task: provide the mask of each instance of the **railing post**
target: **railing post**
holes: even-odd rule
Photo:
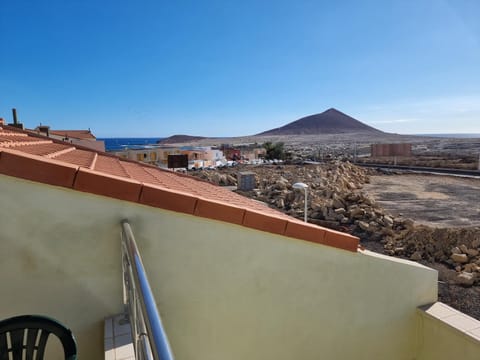
[[[136,358],[162,360],[172,360],[174,359],[167,336],[163,327],[159,313],[147,277],[130,225],[126,220],[122,220],[122,268],[124,272],[124,305],[128,310],[134,339]]]

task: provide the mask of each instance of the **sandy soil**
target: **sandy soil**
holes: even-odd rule
[[[391,213],[414,219],[416,224],[424,224],[435,227],[457,227],[480,226],[480,205],[478,201],[480,194],[480,179],[453,177],[453,176],[406,174],[404,175],[379,175],[370,177],[370,184],[365,185],[364,190],[375,198],[377,202]],[[425,265],[436,269],[439,273],[439,300],[475,318],[480,320],[480,286],[475,286],[467,288],[457,285],[450,280],[457,275],[455,271],[440,263],[429,263],[422,261]],[[383,249],[382,244],[371,242],[366,244],[367,248],[382,253]]]
[[[364,191],[371,195],[384,208],[393,214],[411,218],[418,224],[423,224],[434,227],[447,227],[480,226],[480,205],[478,201],[480,194],[480,179],[433,175],[407,174],[403,175],[387,175],[371,176],[370,183],[365,185]]]

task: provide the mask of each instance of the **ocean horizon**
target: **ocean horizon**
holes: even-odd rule
[[[109,137],[105,138],[96,138],[105,142],[106,151],[121,151],[127,149],[140,149],[146,147],[150,145],[155,145],[161,140],[165,139],[165,137],[114,137],[110,138]],[[480,133],[446,133],[444,134],[411,134],[409,135],[418,136],[439,137],[448,138],[460,138],[464,139],[469,138],[480,138]]]
[[[124,137],[116,137],[114,138],[97,138],[97,140],[105,141],[105,147],[106,151],[121,151],[127,149],[140,149],[145,147],[149,145],[155,145],[161,140],[165,137],[147,137],[143,138],[141,137],[128,137],[122,138]]]
[[[426,133],[428,134],[413,134],[411,135],[422,136],[437,137],[456,138],[480,138],[480,133],[451,133],[439,134],[433,133],[435,134],[430,134]]]

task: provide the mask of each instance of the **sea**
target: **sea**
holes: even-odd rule
[[[158,141],[165,139],[160,137],[153,138],[97,138],[97,140],[101,140],[105,142],[105,147],[107,152],[110,151],[121,151],[127,149],[125,148],[132,149],[140,149],[152,147],[156,146]]]
[[[414,135],[421,136],[435,137],[454,138],[480,138],[480,133],[455,133],[451,134],[416,134]]]

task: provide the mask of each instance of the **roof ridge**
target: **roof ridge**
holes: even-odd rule
[[[121,167],[128,177],[128,178],[132,179],[134,178],[129,170],[124,166],[123,162],[119,159],[118,158],[119,162],[120,167]]]
[[[161,179],[158,178],[158,176],[156,176],[154,169],[152,169],[147,167],[143,169],[145,170],[145,171],[156,179],[156,180],[161,182]]]
[[[12,132],[7,130],[7,131],[8,132],[4,132],[2,131],[1,135],[4,136],[17,136],[28,137],[28,134],[24,133],[18,133]],[[6,129],[1,128],[1,130],[6,130]]]
[[[16,142],[9,140],[8,141],[0,142],[0,147],[10,148],[14,148],[20,146],[33,145],[50,144],[53,142],[49,141],[24,141]]]
[[[49,158],[54,158],[59,156],[70,152],[76,150],[76,148],[72,146],[67,148],[66,149],[60,150],[50,154],[44,155],[44,157]]]
[[[126,168],[123,164],[123,163],[120,158],[116,157],[118,158],[115,158],[118,163],[118,164],[123,171],[126,175],[128,178],[133,179],[132,175],[131,174]]]
[[[96,152],[95,151],[94,156],[90,165],[89,164],[89,168],[93,170],[95,167],[96,162],[98,157],[98,153]]]

